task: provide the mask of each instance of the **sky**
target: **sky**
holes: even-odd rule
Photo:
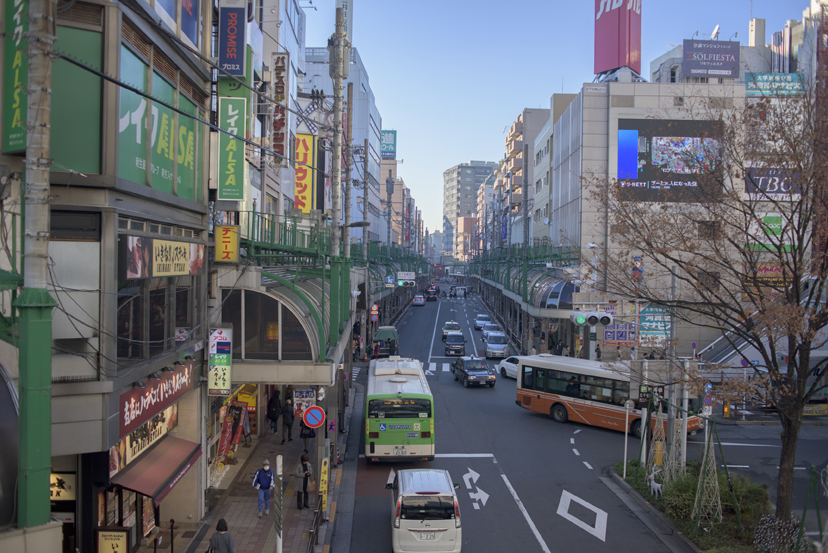
[[[470,160],[497,161],[504,157],[506,132],[523,108],[548,108],[552,93],[577,93],[583,84],[593,81],[594,0],[353,0],[353,45],[360,51],[382,120],[382,128],[397,130],[398,175],[404,179],[423,214],[424,223],[431,233],[442,229],[442,173],[451,167]],[[700,38],[708,38],[716,25],[720,25],[720,40],[737,40],[747,45],[750,16],[766,19],[766,41],[790,19],[800,20],[809,0],[642,0],[642,74],[649,75],[649,63],[698,31]],[[324,47],[335,28],[335,0],[299,0],[307,15],[306,47]]]

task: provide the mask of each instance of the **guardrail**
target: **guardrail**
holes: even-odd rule
[[[320,493],[317,501],[317,505],[314,510],[314,516],[312,525],[308,532],[308,540],[307,553],[312,553],[319,540],[319,527],[321,524],[324,513],[324,506],[322,503],[323,497]]]

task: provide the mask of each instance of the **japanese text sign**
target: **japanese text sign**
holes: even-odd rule
[[[194,388],[193,374],[193,364],[190,362],[183,365],[173,365],[173,371],[162,371],[159,379],[148,379],[146,387],[134,387],[120,395],[119,402],[121,410],[119,436],[122,438],[177,401]]]
[[[215,226],[216,250],[216,254],[215,258],[216,262],[238,263],[239,257],[239,226]]]
[[[230,395],[231,386],[232,350],[232,329],[222,328],[211,330],[209,341],[208,388],[208,396],[221,396],[226,397]]]
[[[641,73],[641,0],[595,0],[594,43],[594,73],[598,74],[617,68],[625,66],[631,68],[637,73]]]
[[[311,210],[314,196],[316,172],[314,169],[316,166],[316,136],[307,134],[297,134],[296,139],[295,194],[295,205],[297,209],[301,209],[303,213],[308,214]]]
[[[231,75],[243,77],[246,65],[246,20],[247,0],[221,0],[219,18],[219,67]]]
[[[289,88],[290,62],[289,53],[285,52],[273,53],[271,67],[273,99],[276,103],[273,114],[272,149],[281,157],[275,161],[283,166],[288,155],[289,134],[287,130],[287,112],[285,108]]]
[[[27,135],[26,127],[27,107],[26,84],[28,80],[28,59],[27,54],[28,40],[24,40],[29,30],[28,11],[29,13],[29,0],[5,0],[4,47],[3,134],[3,152],[10,153],[25,150]]]
[[[736,41],[698,40],[683,40],[683,57],[682,72],[685,77],[705,77],[738,78],[740,71],[740,43]]]
[[[232,135],[220,132],[219,143],[218,166],[218,200],[240,201],[244,199],[244,142],[232,136],[245,136],[245,120],[247,105],[245,98],[219,97],[219,115],[218,119],[219,127]]]

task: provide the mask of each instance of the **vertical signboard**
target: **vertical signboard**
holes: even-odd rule
[[[216,248],[215,261],[219,262],[238,263],[239,249],[239,226],[215,226]]]
[[[651,347],[667,347],[671,329],[671,319],[669,311],[666,307],[650,304],[643,308],[640,313],[640,328],[639,335],[641,345]]]
[[[280,52],[272,54],[271,63],[271,69],[273,98],[275,102],[273,114],[272,149],[281,157],[275,161],[281,166],[286,166],[289,137],[287,121],[287,112],[285,108],[287,101],[287,95],[289,88],[289,75],[290,71],[289,52]]]
[[[219,177],[218,188],[218,200],[240,201],[244,199],[244,142],[225,133],[220,133],[218,168]],[[218,127],[240,137],[244,135],[244,122],[246,111],[246,98],[219,97]]]
[[[595,0],[594,73],[601,73],[625,66],[640,74],[641,70],[641,0]]]
[[[342,9],[345,29],[349,41],[353,43],[353,0],[336,0],[336,9]]]
[[[295,171],[295,207],[307,215],[310,211],[313,197],[316,172],[313,168],[316,167],[316,143],[317,137],[309,134],[296,134]]]
[[[3,153],[22,152],[26,147],[27,97],[25,87],[28,80],[28,57],[25,50],[29,41],[23,42],[23,38],[27,35],[29,28],[28,18],[29,4],[28,0],[6,0],[5,5],[4,73],[3,112]]]
[[[329,458],[325,457],[327,458],[322,459],[322,464],[320,474],[320,491],[322,494],[322,507],[323,511],[327,510],[328,487],[329,475]]]
[[[381,130],[381,158],[394,159],[396,158],[396,138],[397,130]]]
[[[216,396],[229,397],[231,389],[232,343],[232,329],[222,328],[211,330],[209,341],[208,390],[208,396]]]
[[[247,0],[221,0],[220,5],[218,39],[219,37],[219,67],[229,75],[243,77],[245,73],[246,61],[246,20]]]

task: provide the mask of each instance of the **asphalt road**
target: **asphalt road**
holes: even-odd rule
[[[467,298],[429,302],[423,307],[411,306],[397,325],[400,338],[400,355],[422,360],[435,399],[435,433],[438,457],[432,463],[368,465],[362,456],[358,462],[350,552],[390,552],[392,499],[384,487],[390,469],[429,467],[447,469],[459,487],[464,551],[510,551],[533,552],[575,551],[646,551],[655,553],[671,551],[652,529],[642,521],[601,480],[623,455],[624,434],[572,423],[557,424],[548,417],[526,411],[515,405],[516,381],[499,377],[495,388],[463,388],[448,371],[449,358],[445,358],[440,328],[449,319],[460,323],[467,340],[467,354],[483,349],[480,332],[473,330],[474,315],[486,311],[478,296]],[[728,466],[758,482],[767,482],[774,497],[779,428],[773,427],[720,427]],[[804,427],[796,466],[826,466],[828,427]],[[800,510],[805,498],[806,470],[798,470],[794,503]],[[689,457],[699,456],[703,436],[690,437]],[[350,432],[360,432],[364,425],[362,413],[355,413]],[[636,457],[641,441],[629,438],[629,457]],[[357,371],[355,382],[363,385],[368,381],[364,369]]]

